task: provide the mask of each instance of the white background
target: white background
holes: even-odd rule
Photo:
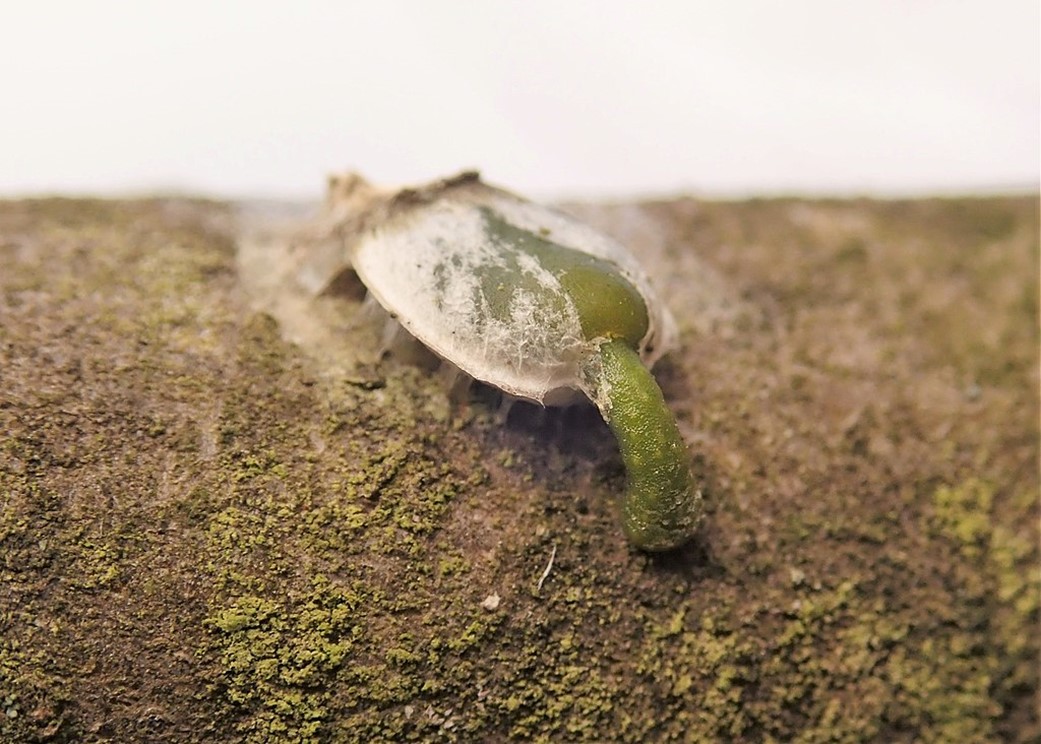
[[[1039,174],[1039,5],[1037,0],[807,0],[693,0],[629,2],[390,0],[281,3],[239,0],[182,0],[170,3],[36,0],[0,4],[0,195],[175,190],[234,196],[317,197],[327,171],[354,167],[378,183],[418,181],[478,166],[490,180],[539,197],[616,196],[685,191],[711,195],[818,193],[915,194],[1037,189]]]

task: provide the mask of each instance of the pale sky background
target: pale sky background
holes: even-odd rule
[[[1037,189],[1039,180],[1041,25],[1038,0],[806,0],[693,0],[628,2],[391,0],[274,3],[255,0],[138,2],[36,0],[4,3],[0,20],[0,196],[48,192],[117,194],[153,190],[177,190],[224,196],[314,197],[320,194],[326,172],[352,168],[381,183],[417,182],[468,167],[480,167],[488,180],[537,197],[601,197],[688,192],[709,195],[804,193],[915,194]]]

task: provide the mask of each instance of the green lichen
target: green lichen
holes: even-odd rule
[[[993,483],[973,476],[954,486],[941,485],[934,493],[934,529],[952,541],[969,563],[962,575],[962,600],[969,610],[963,633],[953,639],[951,647],[936,649],[943,657],[961,660],[975,689],[975,703],[993,715],[1001,712],[1001,702],[1036,683],[1036,649],[1029,640],[1041,619],[1041,566],[1038,562],[1036,534],[1028,524],[1003,524],[994,520],[998,496]],[[1017,511],[1028,512],[1035,505],[1036,494],[1024,491],[1004,497],[1011,501]],[[980,645],[976,632],[985,627],[991,644],[999,653],[994,657],[980,658]],[[923,677],[922,684],[935,684],[932,680]],[[959,712],[968,706],[950,707]]]
[[[680,553],[654,557],[628,551],[612,504],[625,476],[608,431],[587,411],[500,426],[487,414],[445,419],[445,392],[428,372],[389,365],[378,370],[383,386],[360,387],[318,372],[266,317],[238,304],[230,243],[210,226],[220,211],[212,205],[59,201],[0,205],[0,370],[0,739],[7,741],[171,740],[564,741],[1030,741],[1037,738],[1038,538],[1035,330],[1036,199],[974,200],[965,210],[926,202],[779,202],[655,205],[648,211],[679,246],[696,243],[714,266],[770,312],[729,341],[706,335],[663,370],[670,397],[711,456],[712,503],[700,538]],[[958,322],[923,313],[926,304],[953,312]],[[856,236],[860,246],[835,265],[831,260]],[[494,611],[481,605],[493,592],[501,598]],[[677,274],[692,270],[678,255]]]
[[[246,713],[235,725],[246,741],[297,740],[314,741],[329,717],[327,684],[348,657],[355,639],[362,631],[356,616],[360,597],[348,588],[335,585],[326,576],[316,575],[312,580],[309,594],[297,601],[281,605],[263,597],[248,595],[239,597],[206,619],[214,637],[208,652],[217,654],[223,669],[218,687],[222,695]]]

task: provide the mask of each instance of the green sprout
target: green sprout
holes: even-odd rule
[[[560,405],[581,391],[595,403],[617,439],[629,480],[621,503],[624,529],[634,546],[651,551],[674,549],[691,538],[702,515],[702,500],[680,432],[648,367],[670,343],[671,318],[634,258],[624,247],[567,216],[483,183],[471,172],[433,183],[396,192],[374,190],[356,175],[334,181],[329,195],[332,214],[350,213],[338,235],[347,242],[350,264],[379,303],[413,336],[468,375],[513,395],[545,405]]]
[[[634,546],[650,551],[670,550],[690,540],[702,517],[702,497],[694,479],[688,452],[656,380],[641,360],[636,348],[647,334],[649,323],[646,305],[638,290],[607,261],[553,242],[505,222],[489,210],[482,210],[488,234],[514,250],[533,256],[556,277],[564,293],[577,312],[584,336],[596,349],[583,368],[582,387],[597,406],[615,436],[627,471],[627,487],[621,503],[623,528]],[[484,287],[507,287],[507,292],[520,273],[496,265],[481,276]],[[556,304],[563,299],[551,292],[540,294],[545,303]]]

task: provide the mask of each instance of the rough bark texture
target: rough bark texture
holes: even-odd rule
[[[314,334],[290,333],[248,275],[255,262],[237,255],[233,207],[182,200],[120,202],[57,199],[0,203],[0,741],[712,741],[1036,741],[1038,737],[1038,199],[1034,197],[913,201],[676,201],[630,205],[575,205],[574,212],[624,239],[649,265],[679,321],[682,343],[657,372],[705,479],[709,514],[694,544],[674,554],[652,557],[629,549],[619,527],[616,501],[625,476],[610,434],[591,408],[546,414],[521,405],[501,424],[486,390],[476,390],[465,407],[450,402],[443,379],[423,366],[376,360],[377,336],[357,326],[358,298],[350,293],[314,299]]]

